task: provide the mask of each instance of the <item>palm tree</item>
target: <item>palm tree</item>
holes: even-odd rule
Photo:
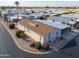
[[[19,4],[21,4],[17,1],[15,1],[15,2],[17,9],[17,19],[19,19],[18,7]]]

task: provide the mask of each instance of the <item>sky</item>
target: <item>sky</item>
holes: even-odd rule
[[[50,0],[46,1],[41,1],[43,0],[38,1],[28,0],[30,1],[25,0],[27,1],[22,0],[18,0],[18,1],[20,4],[20,6],[41,6],[39,7],[48,6],[60,6],[58,7],[63,6],[79,6],[79,1],[48,1]],[[15,6],[14,2],[16,1],[14,0],[0,0],[0,6]]]

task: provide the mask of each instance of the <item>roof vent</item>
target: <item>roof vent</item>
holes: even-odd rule
[[[40,25],[37,23],[33,24],[35,23],[28,23],[33,27],[38,27]]]

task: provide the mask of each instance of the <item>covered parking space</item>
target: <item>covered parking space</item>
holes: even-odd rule
[[[63,34],[70,31],[72,29],[68,27],[67,28],[61,29],[61,34]]]

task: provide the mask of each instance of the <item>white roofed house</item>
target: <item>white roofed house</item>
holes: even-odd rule
[[[1,11],[1,14],[5,14],[9,13],[5,10]]]
[[[54,16],[59,14],[55,13],[47,12],[49,13],[45,13],[45,15]]]
[[[8,13],[6,10],[1,10],[1,15],[3,19],[3,20],[7,21],[7,17]]]
[[[29,15],[35,17],[33,18],[38,18],[44,15],[44,13],[40,12],[36,12],[38,13],[32,13]]]
[[[62,24],[67,25],[71,28],[73,28],[76,23],[75,19],[73,18],[65,17],[59,16],[61,17],[51,16],[53,17],[48,17],[48,20],[61,22]]]
[[[76,23],[75,26],[75,28],[79,28],[79,14],[67,14],[63,15],[60,16],[64,17],[68,17],[74,19]]]
[[[14,15],[16,14],[16,10],[15,9],[6,9],[6,10],[1,11],[2,16],[4,18],[4,20],[7,20],[8,21],[10,19],[11,21],[12,17],[14,18]],[[11,17],[11,19],[10,18]],[[9,19],[8,18],[9,18]]]
[[[8,21],[11,22],[17,22],[18,21],[17,16],[18,15],[12,15],[8,16]],[[20,21],[22,18],[21,14],[19,17]]]
[[[26,12],[31,13],[33,13],[31,11],[33,10],[30,9],[26,9]]]
[[[20,29],[21,30],[25,31],[25,32],[29,37],[38,42],[41,42],[41,44],[48,43],[50,41],[55,41],[57,37],[58,38],[61,37],[60,30],[59,29],[49,25],[41,23],[36,21],[25,19],[21,20],[23,21],[18,22],[16,27]]]
[[[74,19],[75,21],[79,21],[79,14],[65,14],[60,16],[65,17],[66,17]]]
[[[7,9],[8,14],[13,15],[17,13],[16,9]]]

